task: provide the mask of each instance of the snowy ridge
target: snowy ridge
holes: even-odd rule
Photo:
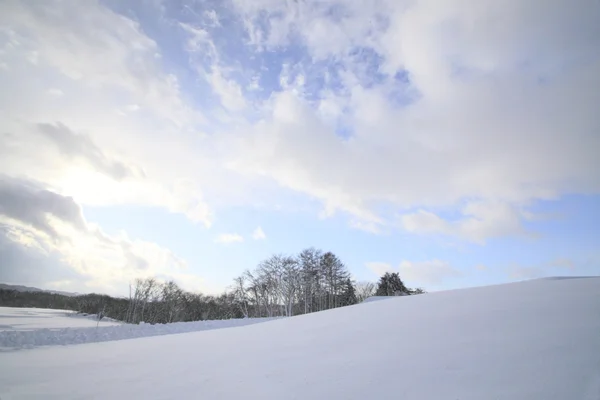
[[[361,304],[366,303],[374,302],[375,301],[386,300],[401,297],[399,296],[370,296],[361,302]]]
[[[80,344],[102,342],[174,334],[234,327],[248,325],[268,321],[276,318],[260,318],[239,319],[189,322],[181,322],[169,324],[142,324],[138,325],[128,324],[122,324],[114,326],[107,326],[76,328],[48,329],[42,329],[23,331],[0,331],[0,350],[11,350],[44,346]]]

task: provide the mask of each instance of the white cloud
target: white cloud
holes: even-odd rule
[[[86,3],[75,2],[59,3],[50,1],[43,4],[29,4],[17,2],[6,2],[2,7],[3,22],[10,28],[19,43],[18,48],[36,55],[36,64],[53,67],[66,76],[90,88],[105,87],[119,88],[134,94],[156,113],[168,119],[178,126],[197,119],[199,114],[192,112],[182,99],[177,80],[173,75],[162,74],[155,59],[158,49],[156,43],[141,32],[137,23],[114,13],[96,2]],[[110,34],[106,31],[110,25]]]
[[[187,50],[192,53],[200,52],[207,56],[214,61],[217,61],[218,57],[218,51],[208,32],[204,29],[196,27],[186,23],[180,23],[179,26],[188,34],[188,38],[186,46]]]
[[[600,142],[597,106],[600,102],[600,27],[593,0],[583,0],[576,8],[567,2],[468,0],[433,1],[309,2],[233,0],[234,10],[219,6],[214,11],[196,1],[184,6],[185,22],[169,19],[178,12],[160,5],[160,29],[144,30],[140,24],[150,20],[155,8],[146,8],[144,18],[116,14],[99,1],[0,2],[0,127],[0,171],[32,181],[79,206],[126,205],[160,207],[210,227],[219,210],[231,205],[274,207],[283,212],[297,206],[298,193],[322,219],[346,212],[351,227],[379,234],[400,227],[413,234],[442,234],[478,243],[505,235],[531,236],[523,222],[533,218],[527,207],[542,199],[556,199],[565,194],[600,193]],[[122,266],[130,253],[150,254],[157,273],[178,265],[167,249],[122,237],[110,237],[84,220],[79,239],[69,224],[33,214],[37,218],[25,228],[17,217],[3,222],[11,243],[17,243],[16,258],[28,245],[38,253],[52,254],[56,265],[66,266],[65,280],[73,279],[72,272],[103,280],[85,267],[81,250],[39,238],[53,231],[61,237],[75,237],[94,263],[106,258]],[[425,283],[453,276],[453,268],[441,261],[405,263],[394,269]],[[180,39],[182,48],[160,49],[160,43],[175,43]],[[190,64],[181,64],[182,57],[169,57],[186,50]],[[230,234],[225,241],[240,241],[241,235]],[[373,269],[393,268],[386,264],[373,264]],[[148,32],[159,32],[166,37],[149,37]]]
[[[247,107],[247,104],[240,84],[226,76],[227,72],[233,68],[221,66],[221,60],[219,52],[209,32],[205,29],[185,23],[178,24],[187,33],[187,43],[186,48],[190,56],[192,66],[196,73],[209,84],[213,92],[218,98],[221,104],[226,110],[234,113],[242,111]],[[212,23],[206,26],[219,26],[218,21],[216,25]],[[208,15],[214,16],[210,12]]]
[[[599,61],[597,55],[600,33],[600,23],[581,7],[573,7],[566,2],[544,7],[544,3],[451,1],[441,6],[436,2],[422,0],[408,4],[395,2],[310,5],[278,2],[236,2],[255,40],[273,49],[298,39],[315,59],[335,58],[337,69],[343,71],[345,87],[336,94],[339,104],[349,104],[354,135],[350,140],[341,140],[310,105],[315,100],[299,91],[273,96],[269,111],[238,148],[241,154],[234,168],[270,177],[283,186],[320,198],[330,212],[341,209],[362,219],[374,221],[373,205],[384,202],[400,208],[421,208],[427,215],[429,228],[480,242],[490,237],[523,233],[520,221],[527,215],[520,209],[534,200],[554,198],[566,193],[600,192],[598,154],[600,142],[595,132],[600,124],[592,105],[600,101]],[[381,73],[405,72],[409,82],[399,83],[388,77],[380,84],[363,85],[369,74],[363,74],[364,58],[349,56],[359,46],[366,47],[382,59]],[[458,224],[435,220],[432,209],[458,206],[467,199],[471,204],[463,209],[465,219]],[[413,103],[400,109],[390,97],[392,93]],[[330,97],[321,109],[332,110]],[[305,64],[304,68],[319,68],[323,64]]]
[[[454,221],[448,221],[431,212],[420,210],[415,213],[406,214],[401,217],[401,224],[406,231],[419,234],[440,234],[454,236],[482,244],[489,238],[511,235],[532,236],[523,227],[521,221],[529,218],[529,214],[513,206],[500,202],[468,202],[461,211],[462,217]]]
[[[371,221],[364,221],[357,219],[352,219],[349,221],[349,225],[351,228],[374,234],[381,234],[386,233],[389,231],[384,231],[380,223]]]
[[[390,272],[395,272],[393,267],[389,263],[379,262],[369,262],[365,264],[367,265],[366,266],[377,275],[380,276],[384,275],[386,273]]]
[[[221,26],[219,19],[219,17],[215,10],[208,10],[204,12],[204,16],[208,21],[208,25],[213,27],[217,26]]]
[[[2,32],[0,62],[11,67],[0,75],[4,96],[0,96],[2,131],[0,169],[41,182],[85,205],[125,204],[159,206],[210,226],[218,208],[234,203],[281,202],[288,193],[272,190],[272,183],[320,201],[322,218],[347,212],[351,226],[375,233],[394,228],[398,213],[407,232],[444,234],[476,242],[504,235],[529,235],[521,223],[531,217],[525,208],[536,200],[556,198],[567,193],[596,193],[600,192],[598,121],[595,105],[600,103],[598,41],[600,25],[593,14],[567,4],[452,0],[441,6],[432,0],[356,2],[295,2],[266,0],[249,2],[234,1],[235,10],[209,10],[196,4],[186,5],[186,22],[168,20],[164,27],[170,38],[187,38],[183,46],[190,57],[190,74],[173,75],[156,40],[149,37],[138,23],[95,2],[7,2],[0,4],[0,23],[8,28]],[[38,153],[34,126],[59,123],[94,144],[85,157],[53,151]],[[209,117],[219,119],[209,106],[203,107],[203,92],[199,88],[211,90],[229,114],[224,126],[208,124]],[[134,172],[118,180],[113,167],[121,165]],[[60,88],[69,96],[39,96],[50,88]],[[458,207],[460,218],[445,219],[445,210],[454,215]],[[349,137],[339,136],[340,126],[349,130]],[[185,77],[194,74],[206,88]],[[244,28],[248,37],[235,37]],[[266,186],[274,196],[263,195]],[[281,77],[284,91],[276,86]]]
[[[230,233],[226,233],[224,234],[220,234],[216,237],[215,242],[218,243],[228,244],[233,243],[240,243],[244,241],[244,237],[240,235],[235,233],[229,234]]]
[[[401,278],[410,286],[437,286],[448,280],[459,278],[463,276],[461,272],[444,261],[433,259],[435,260],[415,262],[404,260],[396,268],[390,264],[381,262],[369,262],[365,265],[377,275],[381,276],[387,272],[398,272]]]
[[[50,88],[52,89],[48,89],[47,93],[52,96],[57,97],[61,97],[65,94],[64,93],[62,90],[55,88]]]
[[[203,280],[189,272],[186,262],[169,250],[154,243],[130,238],[123,232],[116,236],[107,235],[97,226],[86,221],[78,204],[69,198],[48,190],[35,183],[3,177],[0,181],[0,239],[6,256],[0,277],[2,281],[27,282],[43,286],[61,281],[62,286],[78,291],[94,290],[114,294],[124,294],[129,282],[138,277],[151,277],[156,276],[175,280],[188,290],[200,290],[203,285]]]
[[[255,240],[262,240],[266,239],[266,235],[261,227],[259,226],[254,230],[252,234],[252,238]]]
[[[213,66],[213,71],[208,76],[213,89],[219,96],[224,107],[231,111],[241,111],[247,106],[240,86],[235,81],[226,79],[222,75],[220,70]]]
[[[206,154],[189,144],[192,136],[195,143],[203,142],[196,126],[204,121],[203,113],[190,107],[182,95],[177,78],[162,68],[156,43],[147,37],[133,21],[117,14],[96,3],[57,3],[31,4],[8,2],[0,6],[0,21],[11,29],[3,55],[15,66],[0,78],[0,85],[13,95],[0,96],[2,131],[0,166],[4,171],[46,183],[60,193],[74,197],[79,204],[90,205],[131,204],[157,206],[186,215],[192,220],[210,227],[214,214],[205,199],[205,189],[211,181],[218,185],[221,180],[212,160],[216,157],[213,143],[201,144]],[[41,140],[51,140],[57,145],[55,134],[40,139],[40,127],[63,126],[70,134],[60,144],[41,153],[37,149]],[[62,87],[70,93],[58,102],[51,96],[39,96],[50,87]],[[39,55],[34,69],[26,59],[33,50]],[[115,113],[115,109],[127,110],[125,116]],[[30,78],[44,75],[44,81]],[[57,89],[51,89],[49,93],[58,94]],[[70,139],[79,139],[78,145]]]

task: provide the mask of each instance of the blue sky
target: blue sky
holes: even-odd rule
[[[600,125],[595,104],[600,103],[600,22],[582,5],[484,1],[485,8],[454,0],[440,5],[433,1],[289,2],[276,0],[180,1],[4,3],[0,8],[0,83],[0,120],[2,124],[0,208],[1,247],[8,261],[0,275],[0,281],[76,291],[100,291],[122,295],[133,278],[151,276],[173,279],[189,290],[218,293],[226,288],[234,277],[274,253],[294,253],[311,246],[333,251],[347,264],[356,280],[376,280],[384,271],[398,271],[409,285],[439,290],[555,275],[597,275],[600,270],[600,162]]]
[[[171,215],[161,210],[147,210],[128,207],[92,208],[83,210],[90,221],[100,221],[108,233],[115,234],[124,227],[122,221],[127,221],[127,231],[130,235],[161,244],[188,260],[196,271],[219,286],[229,286],[231,277],[274,253],[295,253],[300,249],[313,246],[331,250],[342,257],[357,280],[377,280],[377,273],[366,266],[370,262],[385,262],[395,266],[403,260],[422,262],[434,259],[446,261],[463,275],[440,282],[416,282],[423,285],[441,289],[490,284],[542,276],[567,275],[598,275],[598,226],[600,215],[597,197],[572,196],[557,202],[539,203],[538,212],[552,215],[551,219],[529,224],[528,228],[540,237],[528,239],[504,237],[491,240],[485,245],[473,244],[438,236],[419,236],[398,232],[393,234],[377,235],[355,229],[349,229],[344,218],[319,219],[310,213],[262,212],[253,213],[243,209],[232,209],[220,214],[219,219],[210,230],[199,228],[184,217]],[[214,232],[236,232],[249,238],[257,225],[261,227],[269,239],[226,245],[214,245]]]

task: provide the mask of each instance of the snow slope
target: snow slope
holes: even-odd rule
[[[322,399],[517,400],[600,400],[600,278],[541,280],[396,298],[238,328],[61,347],[51,347],[0,353],[0,399],[8,399]]]
[[[362,301],[362,303],[368,303],[376,301],[392,299],[395,296],[371,296]]]
[[[87,317],[68,310],[43,309],[33,308],[22,308],[0,307],[0,335],[5,331],[28,331],[42,329],[54,329],[96,327],[97,321],[94,316]],[[107,326],[122,325],[118,322],[107,318],[99,322],[100,327]]]

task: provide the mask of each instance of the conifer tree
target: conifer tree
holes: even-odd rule
[[[386,272],[380,279],[378,283],[378,287],[376,293],[377,296],[387,296],[406,295],[410,294],[409,290],[405,286],[397,272],[393,273]]]
[[[358,299],[356,293],[355,287],[350,278],[348,278],[344,283],[344,289],[341,296],[341,305],[344,306],[356,304],[358,303]]]

